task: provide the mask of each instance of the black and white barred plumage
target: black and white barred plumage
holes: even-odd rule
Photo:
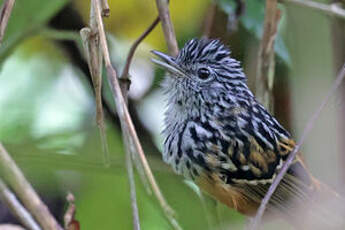
[[[270,182],[282,163],[281,159],[285,158],[285,154],[281,155],[277,154],[283,147],[280,143],[289,141],[290,134],[280,126],[278,122],[258,103],[246,84],[246,78],[239,62],[229,56],[231,52],[217,40],[210,41],[194,39],[187,43],[176,58],[176,64],[188,74],[186,78],[179,78],[167,77],[163,87],[169,100],[165,120],[166,127],[163,132],[166,138],[164,145],[164,160],[173,166],[175,171],[190,178],[198,176],[200,170],[218,170],[226,183],[240,182],[244,180],[250,183],[263,183]],[[265,160],[258,157],[260,156],[251,157],[251,149],[257,147],[262,148],[262,153],[270,152],[271,156],[267,155]],[[197,72],[201,68],[207,68],[210,72],[210,76],[206,79],[200,79]],[[212,159],[212,163],[208,162],[208,158]]]
[[[157,51],[152,52],[162,60],[152,59],[153,62],[163,67],[169,72],[163,84],[163,88],[167,98],[167,109],[165,115],[165,125],[163,133],[165,138],[163,156],[164,161],[171,165],[177,173],[195,181],[200,187],[220,201],[247,215],[253,215],[284,161],[296,145],[290,135],[278,122],[255,98],[246,83],[246,77],[239,62],[230,57],[230,50],[217,40],[200,39],[193,39],[187,43],[175,58]],[[279,210],[298,219],[294,209],[297,204],[312,200],[311,194],[321,186],[310,174],[298,155],[270,200],[269,210]]]

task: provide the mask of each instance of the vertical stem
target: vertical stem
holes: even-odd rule
[[[273,101],[272,92],[274,79],[275,63],[274,56],[275,58],[274,45],[275,40],[277,33],[278,28],[278,24],[280,17],[280,12],[277,6],[277,0],[266,0],[266,4],[265,13],[263,36],[260,44],[257,64],[256,83],[256,96],[261,103],[273,113]]]
[[[130,195],[132,211],[133,223],[133,229],[136,230],[140,230],[140,221],[136,195],[136,189],[134,175],[132,159],[132,154],[130,150],[131,149],[126,148],[126,165],[129,183],[130,189]],[[125,145],[130,145],[130,140],[128,132],[123,132],[123,138],[127,144]]]
[[[95,91],[96,113],[96,118],[97,124],[99,131],[102,148],[104,165],[109,168],[110,164],[110,156],[109,152],[106,132],[105,127],[103,108],[102,101],[102,66],[103,62],[102,55],[100,51],[99,35],[97,32],[97,26],[95,12],[93,5],[91,5],[90,12],[90,19],[89,24],[90,28],[83,28],[80,32],[83,43],[83,47],[86,54],[91,77],[93,85]]]
[[[204,23],[203,36],[210,39],[211,35],[213,24],[215,20],[216,13],[217,7],[217,3],[215,1],[211,1],[210,6],[209,4],[208,11],[207,10],[205,18]]]
[[[175,33],[170,17],[169,7],[169,3],[168,0],[156,0],[157,9],[158,9],[163,31],[164,33],[165,39],[167,43],[168,49],[170,54],[175,57],[178,53],[178,47]]]
[[[203,206],[204,212],[205,213],[208,225],[208,229],[211,230],[216,229],[221,230],[221,223],[218,214],[219,214],[217,208],[218,210],[218,205],[217,201],[210,197],[206,194],[200,193],[200,198],[202,206]]]
[[[140,230],[140,222],[138,209],[136,195],[136,191],[132,159],[132,157],[135,162],[136,157],[135,152],[132,148],[126,147],[126,165],[129,182],[130,188],[130,194],[132,210],[133,220],[133,228],[136,230]],[[153,22],[144,32],[133,44],[130,49],[129,53],[128,53],[125,66],[120,78],[121,82],[120,82],[122,93],[128,108],[128,91],[130,82],[129,75],[129,69],[136,49],[139,45],[144,39],[156,26],[159,22],[159,16]],[[123,134],[123,138],[126,146],[134,146],[130,141],[130,136],[127,130],[122,126]],[[144,184],[147,183],[145,175],[140,162],[137,162],[137,168]]]
[[[131,143],[131,139],[130,135],[128,131],[125,127],[124,128],[122,122],[121,124],[121,129],[123,130],[122,135],[126,148],[126,167],[128,176],[130,191],[131,206],[132,210],[133,224],[133,229],[135,230],[139,230],[141,229],[140,225],[140,221],[138,208],[136,194],[136,187],[135,183],[133,165],[132,161],[132,157],[134,157],[135,151],[134,149],[129,146],[133,146],[133,143]],[[122,80],[126,80],[124,79],[125,77],[128,81],[123,81],[123,84],[121,84],[121,89],[127,108],[128,106],[128,92],[129,84],[128,73],[127,74],[127,75],[120,79]],[[124,83],[127,82],[128,84]]]

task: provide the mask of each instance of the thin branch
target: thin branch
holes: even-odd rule
[[[99,36],[97,22],[95,13],[97,12],[95,8],[94,4],[91,4],[90,13],[90,28],[83,28],[80,32],[83,42],[84,49],[86,54],[86,57],[95,89],[96,101],[97,118],[97,122],[99,129],[102,141],[103,151],[106,156],[105,161],[109,167],[108,146],[106,140],[104,125],[103,113],[101,97],[101,91],[102,77],[101,73],[102,69],[102,54],[100,49]],[[136,199],[136,194],[135,187],[132,164],[131,159],[131,153],[126,147],[126,166],[128,171],[128,175],[130,183],[131,198],[132,204],[133,217],[134,227],[135,230],[140,230],[140,226],[139,217]],[[123,132],[123,138],[127,146],[129,146],[129,140],[127,132]],[[103,6],[104,4],[102,0]],[[127,93],[127,89],[125,92]],[[102,13],[103,16],[103,10]]]
[[[131,64],[135,52],[138,46],[146,37],[157,25],[159,22],[159,16],[157,16],[157,17],[152,23],[139,37],[132,45],[127,56],[125,66],[119,79],[120,80],[120,84],[122,91],[123,96],[126,102],[127,102],[127,98],[128,94],[127,93],[129,89],[130,82],[129,73],[129,68]],[[135,148],[131,153],[133,160],[142,182],[148,194],[152,193],[150,186],[145,175],[145,173],[142,165],[140,161],[135,153]],[[125,133],[126,137],[125,136],[124,140],[129,142],[130,138],[128,138],[129,133]],[[128,146],[133,146],[133,145],[129,143],[124,143]],[[122,128],[123,131],[127,130]]]
[[[174,213],[173,211],[166,201],[161,192],[153,175],[146,158],[138,137],[136,132],[131,118],[127,108],[125,100],[122,94],[121,88],[117,76],[117,74],[111,63],[109,53],[107,42],[102,19],[99,5],[97,0],[92,0],[96,13],[96,19],[100,38],[100,42],[108,78],[109,85],[110,85],[117,110],[118,115],[119,115],[122,127],[130,134],[131,140],[136,153],[139,156],[147,177],[152,187],[152,189],[160,204],[164,211],[166,216],[172,225],[177,229],[181,229],[174,217]]]
[[[156,27],[160,20],[159,16],[158,15],[155,20],[152,23],[137,40],[133,43],[127,56],[126,63],[124,69],[120,78],[123,79],[127,77],[128,76],[129,68],[135,52],[139,44],[145,39],[147,35],[151,33],[152,30]]]
[[[338,17],[344,19],[345,19],[345,10],[341,8],[338,4],[334,3],[329,5],[330,4],[326,4],[309,0],[279,0],[280,2],[285,3],[289,3],[312,9],[317,10],[321,12],[325,13],[331,16]]]
[[[171,22],[169,10],[169,1],[167,0],[156,0],[157,9],[158,9],[162,27],[167,44],[169,52],[172,56],[177,56],[178,52],[178,47],[175,33],[172,22]]]
[[[0,15],[0,45],[1,45],[8,23],[13,7],[15,3],[15,0],[6,0],[3,4],[1,8]]]
[[[215,229],[222,230],[221,221],[220,221],[217,209],[218,205],[217,201],[212,198],[206,194],[205,194],[201,192],[199,197],[200,197],[201,204],[204,210],[204,214],[205,214],[208,225],[208,229],[211,230]]]
[[[131,137],[127,129],[123,127],[123,123],[121,123],[121,129],[123,130],[122,137],[125,143],[126,148],[126,166],[129,184],[130,190],[130,196],[132,212],[133,224],[133,230],[139,230],[141,229],[140,225],[140,221],[136,193],[136,187],[134,177],[134,173],[132,159],[136,161],[135,154],[135,149],[132,147],[134,146],[131,142]],[[125,70],[124,70],[120,79],[122,84],[120,85],[121,89],[127,108],[128,108],[128,93],[130,81],[129,79],[128,72],[126,74]],[[145,173],[142,166],[141,167],[141,162],[134,161],[137,165],[137,169],[141,177],[142,181],[147,188],[147,180],[145,176]],[[127,72],[129,70],[130,60],[129,55],[133,56],[136,48],[134,48],[131,55],[131,51],[127,58],[128,67]],[[147,192],[151,193],[150,187]]]
[[[6,181],[15,192],[24,205],[37,221],[43,229],[48,230],[62,230],[62,228],[55,219],[45,204],[41,200],[30,184],[26,179],[21,171],[12,159],[0,142],[0,170],[1,174]]]
[[[140,230],[140,222],[138,209],[136,195],[136,190],[134,176],[132,159],[136,160],[135,149],[131,148],[126,148],[126,165],[129,183],[130,189],[130,194],[132,210],[133,222],[133,229]],[[159,22],[159,17],[157,17],[149,27],[145,30],[143,34],[141,34],[137,40],[133,43],[127,56],[126,63],[120,78],[122,84],[121,85],[122,93],[127,105],[128,99],[128,91],[130,82],[129,77],[129,70],[132,59],[136,50],[139,45],[146,37],[156,26]],[[134,146],[131,143],[131,138],[126,128],[122,127],[123,131],[123,138],[125,141],[126,146]],[[136,165],[138,165],[138,171],[143,171],[139,174],[145,176],[140,162]],[[147,181],[145,177],[143,181],[145,183]],[[151,192],[151,190],[148,191]]]
[[[277,33],[280,16],[280,12],[277,6],[277,0],[266,0],[265,17],[264,21],[264,25],[263,36],[260,44],[258,57],[257,61],[256,78],[256,96],[261,103],[273,113],[273,98],[272,93],[274,77],[274,73],[275,61],[274,59],[275,55],[274,48],[274,44]]]
[[[110,156],[109,152],[106,132],[105,128],[104,115],[102,101],[102,66],[103,60],[100,51],[99,36],[97,32],[97,24],[95,18],[95,11],[92,6],[90,9],[90,22],[89,24],[90,28],[83,28],[80,32],[81,37],[83,42],[83,47],[86,55],[91,77],[95,92],[96,112],[96,118],[100,136],[102,146],[103,158],[104,163],[106,167],[110,167]]]
[[[133,230],[140,230],[140,221],[136,193],[136,187],[134,177],[133,164],[132,162],[134,161],[136,165],[139,174],[142,182],[148,193],[148,194],[152,194],[149,183],[147,180],[145,172],[140,160],[137,156],[136,151],[134,147],[133,140],[129,132],[126,128],[122,122],[121,124],[122,136],[125,143],[126,148],[126,166],[129,184],[130,190],[130,197],[132,210],[133,224]],[[122,81],[120,87],[121,85],[122,94],[125,100],[127,107],[128,105],[128,92],[130,81]],[[127,76],[126,74],[126,79],[128,79]],[[124,80],[123,78],[119,80]]]
[[[328,102],[331,96],[335,93],[337,89],[341,84],[345,76],[345,62],[336,78],[332,87],[318,108],[313,115],[309,120],[305,127],[299,142],[297,144],[294,149],[290,154],[279,173],[274,180],[265,196],[262,201],[257,213],[249,229],[253,230],[257,229],[260,224],[263,215],[267,205],[272,195],[276,189],[282,179],[286,173],[289,167],[295,158],[297,153],[301,147],[305,140],[307,136],[310,132],[313,127],[316,120],[325,106]]]
[[[140,230],[140,221],[137,203],[136,192],[136,188],[135,184],[133,168],[132,159],[131,153],[127,147],[126,149],[126,165],[128,176],[129,183],[130,189],[130,195],[132,211],[133,221],[133,229],[136,230]],[[124,137],[128,143],[129,143],[129,137],[126,135],[128,137]],[[125,133],[123,131],[124,136],[125,136]]]
[[[203,27],[203,36],[207,38],[210,38],[212,30],[213,22],[214,24],[217,9],[217,5],[216,1],[211,1],[209,4],[208,10],[206,13],[206,14]]]
[[[245,11],[246,4],[244,0],[237,0],[233,1],[236,3],[236,8],[228,14],[228,20],[226,28],[227,28],[227,33],[231,33],[237,30],[238,28],[239,20],[242,15]]]
[[[0,198],[7,206],[11,211],[19,220],[25,227],[31,230],[41,230],[41,229],[31,215],[20,202],[12,192],[0,178]]]

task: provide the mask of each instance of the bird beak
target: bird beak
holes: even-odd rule
[[[158,51],[152,50],[151,52],[159,58],[161,59],[157,59],[151,58],[151,61],[161,67],[167,71],[171,73],[172,76],[177,77],[181,77],[185,76],[184,72],[181,69],[176,62],[174,58],[170,56]]]

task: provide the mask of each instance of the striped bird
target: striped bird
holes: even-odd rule
[[[167,98],[167,109],[165,115],[165,127],[163,133],[165,138],[163,156],[164,161],[171,165],[175,172],[193,181],[204,191],[219,201],[236,210],[246,215],[251,216],[255,214],[261,201],[284,162],[295,147],[295,143],[290,134],[279,123],[257,100],[246,84],[246,77],[239,62],[230,57],[230,50],[218,40],[198,39],[192,39],[185,45],[176,58],[157,51],[151,51],[160,59],[152,59],[152,61],[165,69],[168,73],[162,86]],[[327,194],[338,195],[319,182],[311,175],[299,156],[297,156],[269,202],[267,214],[282,216],[301,228],[302,219],[296,210],[301,205],[316,204],[321,194]],[[322,212],[318,214],[307,212],[310,218],[324,219],[330,215],[333,219],[331,212]],[[332,226],[344,220],[321,221],[326,226]]]

